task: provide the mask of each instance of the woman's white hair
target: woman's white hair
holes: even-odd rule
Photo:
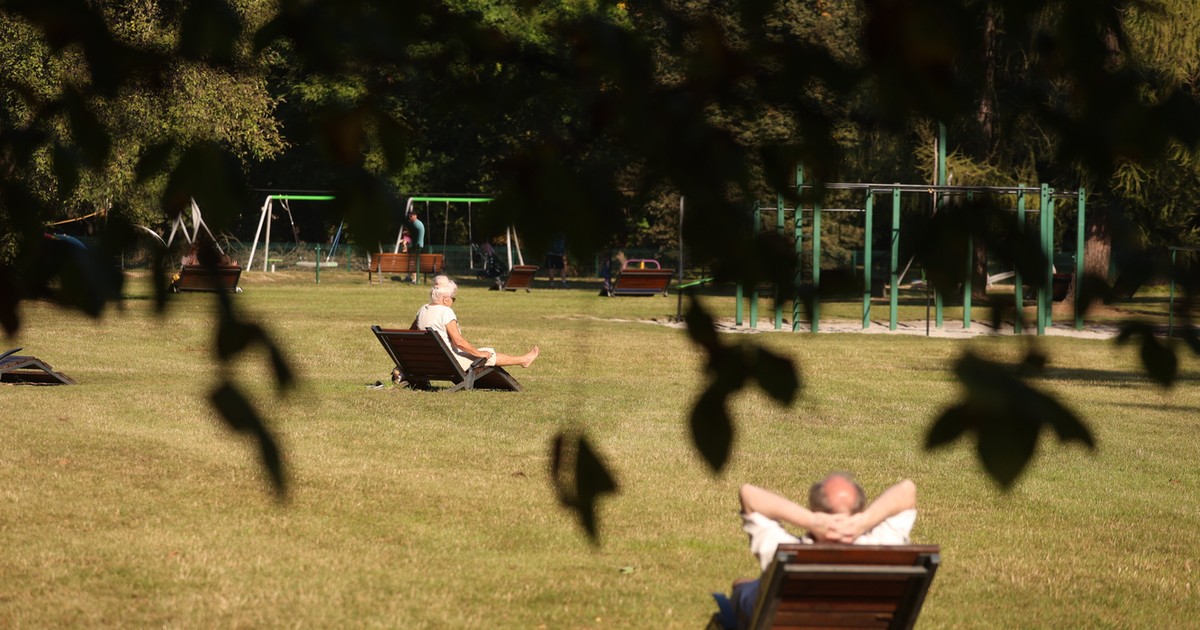
[[[430,304],[439,304],[444,297],[456,297],[457,287],[455,282],[447,278],[444,283],[439,283],[435,282],[430,293]]]

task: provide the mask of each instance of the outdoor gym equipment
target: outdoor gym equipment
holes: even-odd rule
[[[1077,202],[1077,243],[1075,259],[1075,277],[1082,278],[1085,240],[1086,194],[1084,189],[1057,191],[1044,184],[1037,187],[1021,186],[967,186],[860,183],[832,183],[822,185],[827,190],[855,191],[863,195],[863,209],[838,209],[839,211],[862,212],[864,216],[863,267],[864,271],[862,323],[864,329],[870,326],[872,271],[872,240],[875,200],[878,195],[890,195],[892,204],[889,330],[897,330],[898,289],[901,277],[899,253],[901,195],[906,194],[927,194],[933,196],[936,207],[940,207],[948,196],[984,194],[1016,196],[1018,222],[1024,229],[1027,212],[1037,212],[1039,216],[1038,232],[1041,250],[1047,259],[1044,280],[1037,293],[1037,331],[1040,336],[1052,322],[1052,303],[1054,238],[1053,231],[1056,200],[1074,198]],[[796,258],[801,256],[803,240],[802,227],[804,212],[811,213],[813,260],[811,282],[814,289],[820,286],[821,232],[822,204],[817,200],[810,209],[793,209]],[[963,285],[963,329],[971,328],[972,285],[969,271]],[[757,328],[759,290],[754,287],[750,293],[750,328]],[[782,195],[777,195],[775,229],[782,235],[786,219]],[[776,287],[775,304],[775,330],[781,329],[784,297]],[[737,287],[736,325],[742,325],[745,288],[740,283]],[[820,299],[813,297],[811,331],[819,332]],[[1015,274],[1015,304],[1023,305],[1023,289],[1020,274]],[[792,331],[799,330],[800,302],[793,298]],[[943,324],[942,294],[936,293],[936,323],[940,329]],[[797,192],[814,187],[804,183],[802,167],[796,170]],[[753,210],[755,229],[762,230],[761,208],[756,204]],[[1077,302],[1075,310],[1075,329],[1083,329],[1082,312]],[[1036,195],[1039,202],[1037,210],[1026,209],[1026,198]],[[973,263],[973,245],[968,241],[968,271]],[[799,265],[795,279],[797,287],[802,281]],[[1014,323],[1014,332],[1021,333],[1019,317]]]

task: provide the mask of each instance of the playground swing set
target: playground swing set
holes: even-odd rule
[[[295,240],[299,244],[299,237],[290,206],[290,201],[324,202],[333,201],[335,197],[329,194],[268,194],[264,200],[249,257],[245,269],[252,270],[261,237],[263,254],[262,271],[272,271],[280,259],[270,259],[271,226],[276,202],[286,212]],[[474,204],[492,202],[494,198],[486,196],[456,195],[416,195],[407,196],[405,216],[419,203],[423,203],[426,226],[426,243],[430,243],[428,235],[436,233],[433,223],[434,216],[430,203],[445,203],[445,209],[442,215],[442,231],[441,254],[444,258],[448,239],[452,204],[466,203],[467,234],[468,241],[474,244],[473,233]],[[506,232],[507,268],[489,276],[498,279],[506,289],[509,285],[503,281],[514,273],[529,275],[530,265],[525,265],[518,237],[514,229],[510,227]],[[316,251],[317,263],[308,263],[316,268],[316,279],[320,283],[320,268],[337,266],[334,261],[344,230],[344,221],[339,224],[323,262],[319,244]],[[422,270],[421,257],[416,256],[414,270],[418,278],[428,270],[435,273],[442,272],[440,268]],[[401,228],[398,232],[391,254],[400,254],[405,230]],[[468,257],[468,269],[477,269],[474,255]],[[486,258],[481,256],[480,270],[486,270],[488,266]],[[426,252],[435,253],[436,247],[427,245]],[[514,265],[514,252],[517,260]]]
[[[798,260],[802,256],[804,215],[809,214],[812,244],[811,286],[820,287],[822,216],[824,212],[861,212],[863,216],[863,250],[862,328],[869,328],[872,302],[872,236],[874,227],[876,196],[890,196],[892,208],[889,272],[889,330],[896,330],[900,283],[903,273],[900,263],[900,214],[902,195],[932,195],[935,207],[940,207],[948,197],[976,195],[1016,196],[1018,223],[1024,228],[1028,213],[1037,213],[1039,244],[1047,263],[1036,297],[1036,330],[1041,336],[1052,323],[1053,288],[1056,280],[1069,279],[1068,274],[1055,274],[1053,262],[1055,249],[1054,234],[1056,204],[1061,200],[1075,200],[1077,205],[1076,222],[1076,251],[1074,257],[1074,276],[1082,277],[1085,239],[1086,191],[1082,188],[1075,190],[1055,190],[1044,184],[1037,186],[967,186],[862,183],[829,183],[822,188],[862,195],[864,203],[861,209],[824,209],[819,201],[810,208],[789,209],[784,207],[783,195],[777,195],[775,210],[775,229],[783,235],[788,211],[792,212],[796,255]],[[963,286],[963,328],[971,329],[972,293],[971,276],[967,274]],[[746,287],[740,284],[736,288],[735,324],[742,326]],[[777,287],[774,297],[774,328],[782,330],[784,298]],[[759,288],[750,289],[749,328],[757,328]],[[814,298],[810,324],[812,332],[818,332],[820,325],[820,298]],[[1023,285],[1019,272],[1012,272],[1016,304],[1024,304]],[[793,296],[792,331],[799,331],[801,302]],[[943,295],[935,291],[937,328],[943,328]],[[763,230],[763,208],[756,204],[752,210],[755,229]],[[796,170],[796,188],[799,193],[814,186],[803,182],[803,166]],[[1083,329],[1082,311],[1077,303],[1074,316],[1075,330]],[[1027,208],[1027,200],[1032,197],[1038,200],[1037,209]],[[968,242],[968,269],[973,261],[973,247]],[[1013,321],[1014,333],[1021,333],[1020,317]],[[797,286],[804,282],[798,265],[795,280]],[[944,167],[939,169],[939,181],[945,182]]]

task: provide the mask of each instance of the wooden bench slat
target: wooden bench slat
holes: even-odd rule
[[[374,274],[412,274],[417,272],[418,262],[420,267],[420,273],[427,276],[439,274],[444,272],[444,254],[438,253],[423,253],[419,254],[405,253],[371,252],[369,256],[367,267],[369,283]]]
[[[215,291],[238,292],[238,286],[242,269],[238,266],[224,266],[212,268],[201,266],[185,265],[180,270],[177,278],[172,282],[171,289],[176,292],[195,291]]]
[[[940,549],[936,546],[902,546],[796,545],[780,545],[771,565],[762,576],[759,596],[750,627],[758,629],[775,628],[851,627],[862,628],[911,628],[918,615],[940,560]]]
[[[661,294],[666,295],[669,286],[674,276],[674,269],[646,269],[626,268],[619,273],[611,288],[608,292],[610,296],[635,295],[650,295]]]

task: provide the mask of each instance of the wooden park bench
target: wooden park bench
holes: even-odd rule
[[[76,382],[66,375],[56,371],[48,364],[35,357],[16,355],[23,348],[14,348],[0,355],[0,382],[18,384],[22,383],[55,385],[60,384],[75,384]]]
[[[857,628],[904,629],[913,628],[940,560],[940,548],[934,545],[864,546],[829,544],[787,544],[779,546],[773,562],[762,575],[759,594],[748,628],[755,629],[852,627]],[[721,627],[715,616],[708,628]]]
[[[501,290],[515,291],[519,289],[525,289],[528,293],[531,289],[532,281],[540,267],[533,265],[517,265],[512,267],[508,275],[503,280],[499,286]]]
[[[624,296],[667,295],[669,285],[674,275],[673,269],[627,267],[621,271],[611,285],[605,288],[605,292],[609,297],[618,296]]]
[[[521,387],[513,377],[501,367],[484,365],[484,358],[479,358],[469,369],[464,370],[445,341],[433,329],[421,330],[383,329],[376,325],[372,330],[408,383],[414,387],[427,388],[430,381],[447,381],[451,383],[448,391],[476,389],[487,389],[521,391]]]
[[[184,265],[176,275],[171,284],[170,289],[174,292],[198,291],[209,292],[223,291],[230,292],[241,292],[239,282],[242,269],[235,265],[212,267],[197,265]]]
[[[371,252],[367,267],[368,281],[372,283],[372,276],[378,274],[381,285],[386,274],[399,274],[405,277],[419,272],[425,276],[440,274],[444,272],[444,255],[439,253],[424,253],[418,254],[404,253]]]

